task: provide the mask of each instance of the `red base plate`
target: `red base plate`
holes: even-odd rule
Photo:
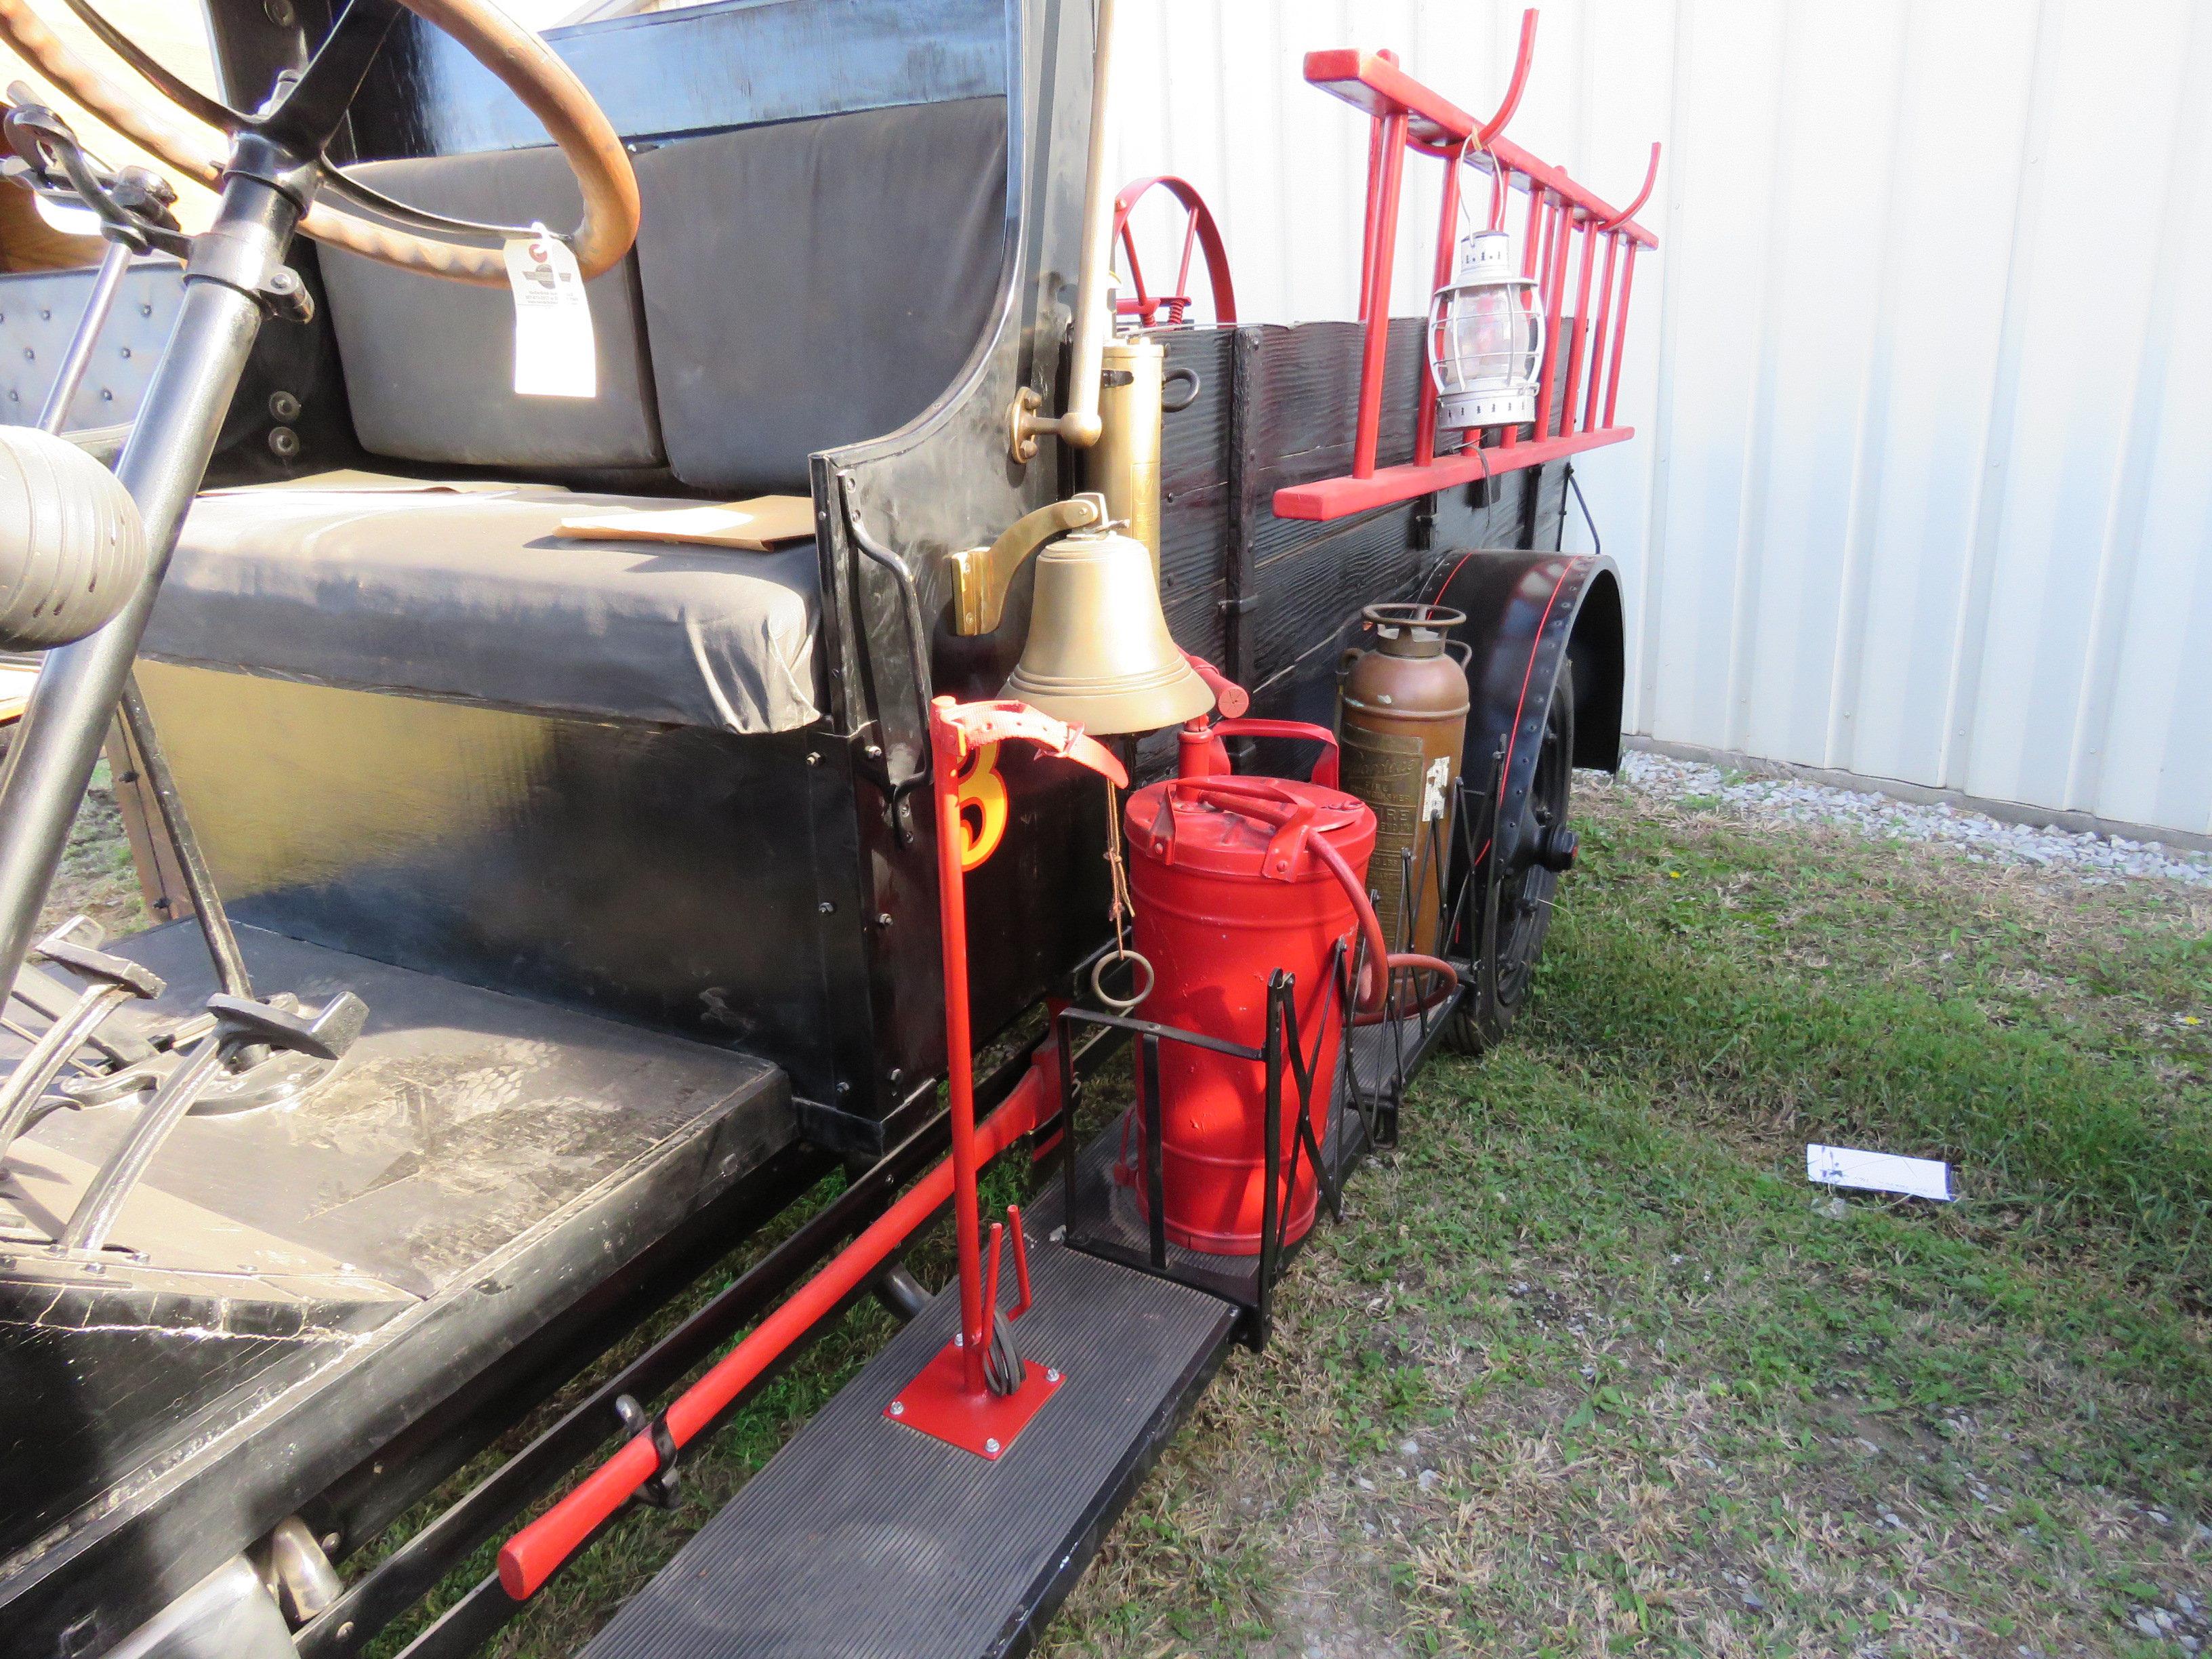
[[[987,1389],[979,1394],[969,1390],[963,1349],[948,1342],[885,1410],[886,1418],[988,1460],[996,1460],[1008,1449],[1064,1379],[1058,1371],[1025,1359],[1025,1382],[1014,1394],[1001,1396]]]

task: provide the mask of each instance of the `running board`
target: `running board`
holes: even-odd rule
[[[1024,1355],[1065,1379],[1012,1445],[993,1462],[915,1431],[887,1414],[890,1405],[958,1328],[957,1282],[935,1297],[711,1520],[584,1650],[585,1659],[966,1659],[1022,1654],[1077,1580],[1142,1477],[1216,1369],[1237,1328],[1238,1311],[1216,1297],[1070,1250],[1046,1235],[1058,1227],[1057,1204],[1041,1203],[1025,1218],[1036,1303],[1012,1328]]]

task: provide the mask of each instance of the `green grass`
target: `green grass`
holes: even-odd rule
[[[1433,1066],[1407,1109],[1403,1151],[1354,1182],[1355,1216],[1298,1264],[1276,1352],[1231,1367],[1054,1632],[1061,1654],[2177,1653],[2211,1595],[2212,1379],[2204,1322],[2212,1185],[2212,966],[2203,896],[2006,878],[1939,853],[1829,836],[1762,834],[1585,791],[1586,866],[1568,884],[1532,1006],[1506,1046],[1481,1061]],[[1802,1180],[1802,1141],[1815,1137],[1956,1160],[1966,1198],[1950,1207],[1855,1196],[1837,1216]],[[2158,1606],[2172,1626],[2152,1642],[2133,1623]]]
[[[1567,883],[1532,1004],[1504,1046],[1480,1061],[1438,1061],[1408,1102],[1402,1147],[1355,1178],[1348,1217],[1296,1261],[1269,1353],[1233,1356],[1043,1642],[1066,1656],[1707,1654],[2180,1655],[2212,1600],[2212,896],[1997,873],[1941,852],[1817,832],[1753,833],[1698,810],[1662,809],[1583,779],[1577,799],[1586,863]],[[888,1319],[860,1310],[687,1465],[681,1509],[627,1518],[494,1646],[510,1656],[571,1653],[882,1343]],[[1855,1194],[1837,1214],[1802,1178],[1802,1142],[1818,1138],[1954,1160],[1966,1196],[1948,1207]],[[443,1588],[432,1612],[490,1566],[489,1550]],[[934,1283],[948,1270],[938,1238],[915,1263]],[[88,852],[72,868],[105,882],[112,865]],[[703,1296],[770,1241],[738,1255]]]

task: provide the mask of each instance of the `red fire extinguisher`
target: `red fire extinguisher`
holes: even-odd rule
[[[1265,1027],[1267,982],[1279,968],[1295,975],[1293,1002],[1303,1045],[1316,1056],[1307,1106],[1317,1144],[1325,1139],[1345,1023],[1338,973],[1347,970],[1356,939],[1364,937],[1364,969],[1355,1001],[1364,1009],[1380,1008],[1390,970],[1406,966],[1452,971],[1429,958],[1389,959],[1364,882],[1376,828],[1371,810],[1356,798],[1319,784],[1227,775],[1169,779],[1133,793],[1125,811],[1137,950],[1155,972],[1146,1018],[1249,1044]],[[1222,1255],[1258,1254],[1265,1198],[1264,1068],[1259,1064],[1188,1045],[1171,1045],[1160,1058],[1164,1231],[1176,1244]],[[1285,1243],[1302,1237],[1313,1223],[1317,1190],[1310,1159],[1295,1158],[1296,1117],[1285,1115],[1278,1169],[1295,1172],[1281,1198]]]

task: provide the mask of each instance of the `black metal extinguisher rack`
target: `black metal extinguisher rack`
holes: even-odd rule
[[[1341,1177],[1358,1153],[1357,1121],[1331,1123],[1329,1157],[1313,1126],[1312,1104],[1318,1062],[1329,1021],[1348,1017],[1346,951],[1339,945],[1328,963],[1331,990],[1310,1047],[1302,1033],[1294,1000],[1295,975],[1279,968],[1269,979],[1263,1040],[1257,1047],[1209,1034],[1078,1006],[1062,1009],[1054,1022],[1066,1126],[1073,1126],[1087,1082],[1077,1073],[1075,1032],[1083,1026],[1128,1035],[1139,1085],[1138,1098],[1122,1115],[1124,1151],[1133,1127],[1137,1139],[1136,1179],[1145,1187],[1141,1218],[1116,1204],[1115,1170],[1123,1153],[1066,1132],[1060,1139],[1066,1246],[1145,1273],[1191,1286],[1230,1301],[1245,1315],[1239,1337],[1255,1351],[1264,1347],[1271,1330],[1273,1288],[1296,1245],[1287,1239],[1288,1196],[1297,1185],[1300,1160],[1310,1160],[1320,1195],[1336,1218],[1341,1216]],[[1165,1044],[1186,1045],[1263,1066],[1261,1248],[1252,1257],[1218,1254],[1176,1244],[1167,1237],[1163,1170],[1161,1050]],[[1283,1115],[1286,1078],[1295,1101],[1297,1130],[1285,1160]]]

